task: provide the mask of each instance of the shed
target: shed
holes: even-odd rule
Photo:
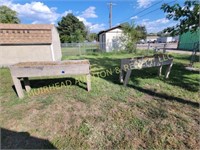
[[[120,25],[100,32],[98,33],[99,43],[100,49],[106,52],[110,52],[114,50],[118,50],[123,49],[122,46],[123,45],[121,39],[121,38],[124,34],[123,33],[122,27]]]
[[[0,24],[0,66],[8,66],[17,63],[22,62],[43,61],[56,61],[61,60],[62,55],[61,53],[61,49],[59,35],[55,26],[54,25],[46,24]]]
[[[192,32],[188,31],[188,32],[181,34],[179,37],[178,49],[186,50],[190,50],[192,51],[195,47],[199,47],[200,41],[200,29],[196,30],[198,31]]]

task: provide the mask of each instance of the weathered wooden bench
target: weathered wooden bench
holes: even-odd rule
[[[46,62],[24,62],[15,64],[11,66],[10,67],[11,74],[14,85],[16,89],[17,95],[18,93],[19,98],[23,98],[24,96],[23,90],[22,88],[21,81],[19,80],[23,79],[26,91],[29,92],[31,88],[30,86],[29,77],[34,77],[53,76],[62,76],[81,75],[86,75],[87,86],[87,90],[90,91],[91,89],[91,81],[90,68],[90,64],[88,60],[66,60],[66,61]]]
[[[168,67],[165,74],[165,78],[168,78],[173,64],[173,58],[169,56],[166,54],[156,54],[152,56],[139,57],[131,58],[121,59],[120,78],[120,82],[124,84],[124,86],[126,86],[130,77],[132,70],[137,69],[147,68],[154,67],[159,67],[159,76],[161,75],[162,71],[162,67],[163,65],[167,65]]]

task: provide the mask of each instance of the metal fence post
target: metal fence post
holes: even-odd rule
[[[148,43],[147,51],[147,55],[149,55],[150,43]]]
[[[80,43],[78,43],[79,50],[79,54],[81,57],[81,54]]]
[[[165,43],[163,49],[163,53],[166,53],[166,47],[167,43]]]

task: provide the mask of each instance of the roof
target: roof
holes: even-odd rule
[[[123,26],[120,25],[116,26],[106,30],[101,31],[97,34],[99,35],[103,33],[105,33],[118,28],[123,28],[121,27]]]
[[[48,24],[0,24],[0,43],[1,45],[6,44],[6,45],[15,44],[51,44],[52,42],[52,36],[51,29],[55,26]]]

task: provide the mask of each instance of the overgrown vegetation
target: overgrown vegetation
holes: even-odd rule
[[[0,69],[1,79],[0,97],[1,103],[1,127],[10,130],[18,132],[28,132],[31,136],[43,139],[48,139],[57,149],[199,149],[199,104],[200,100],[198,92],[199,88],[199,72],[193,72],[185,70],[184,66],[188,64],[189,60],[189,56],[185,55],[172,54],[174,57],[174,64],[169,79],[165,80],[164,75],[160,77],[157,74],[158,68],[152,68],[133,71],[130,81],[126,88],[118,82],[119,74],[115,73],[109,76],[103,77],[92,76],[92,91],[88,92],[83,88],[87,85],[83,83],[66,87],[46,95],[40,95],[32,97],[26,96],[23,100],[18,99],[12,87],[13,83],[8,69],[4,68]],[[110,68],[118,67],[120,64],[120,59],[124,58],[145,55],[144,51],[139,51],[135,54],[117,53],[101,53],[94,55],[88,55],[66,57],[62,59],[90,59],[92,73],[97,73]],[[35,78],[31,80],[31,85],[34,89],[61,81],[72,78],[52,79]],[[8,137],[3,141],[7,142],[7,148],[11,148],[12,143],[20,146],[21,136],[16,140]],[[30,140],[24,139],[27,145],[40,144],[42,143],[34,143]],[[51,146],[43,145],[43,148]],[[21,148],[24,148],[22,143]]]
[[[134,22],[130,22],[132,23],[125,23],[121,25],[123,30],[124,36],[121,37],[121,40],[123,44],[122,48],[123,46],[127,51],[128,49],[129,53],[135,52],[136,54],[136,44],[138,41],[143,39],[144,40],[146,39],[147,33],[145,26],[135,26]]]

